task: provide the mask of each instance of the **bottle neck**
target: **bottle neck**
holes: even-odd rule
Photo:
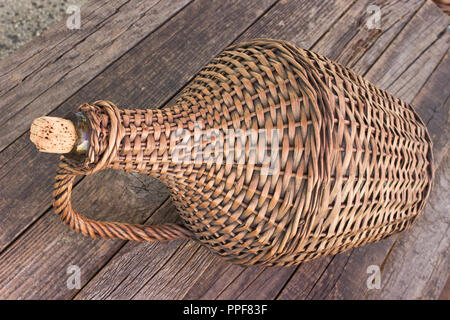
[[[159,178],[161,174],[169,173],[176,164],[173,160],[173,146],[183,138],[177,136],[177,129],[182,129],[184,120],[186,118],[179,114],[175,114],[171,108],[163,109],[131,110],[120,110],[121,124],[124,129],[124,135],[121,141],[120,146],[115,157],[111,162],[108,167],[113,169],[146,174]]]
[[[205,142],[199,133],[204,129],[204,120],[196,104],[177,106],[168,108],[139,110],[115,109],[116,115],[114,120],[102,107],[90,106],[82,109],[81,114],[75,114],[74,124],[80,132],[80,140],[78,148],[74,148],[69,157],[81,156],[85,158],[81,161],[92,167],[104,162],[104,167],[149,175],[162,180],[176,180],[177,175],[191,165],[195,165],[198,161],[198,155],[203,156],[204,152],[201,147]],[[116,145],[110,146],[110,139],[116,139]],[[111,131],[117,133],[117,139],[111,135]],[[207,139],[205,144],[213,144]],[[108,159],[104,161],[105,154]]]
[[[79,111],[77,112],[72,112],[66,115],[64,118],[70,120],[74,125],[77,135],[77,139],[72,149],[69,153],[65,154],[66,157],[70,159],[79,161],[84,159],[87,155],[89,150],[90,144],[90,139],[91,129],[88,120],[86,116],[83,112]]]

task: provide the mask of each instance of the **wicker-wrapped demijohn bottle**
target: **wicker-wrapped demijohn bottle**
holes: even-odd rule
[[[56,213],[75,230],[92,237],[117,238],[140,241],[163,241],[185,237],[197,240],[224,258],[239,264],[292,265],[327,254],[335,254],[356,246],[379,240],[409,227],[421,212],[430,192],[433,175],[431,140],[424,124],[411,106],[378,88],[350,70],[318,54],[297,48],[288,42],[268,39],[258,39],[229,47],[200,71],[174,105],[160,109],[119,109],[112,102],[102,101],[81,105],[76,115],[65,119],[47,117],[36,119],[31,128],[31,137],[41,151],[64,153],[58,170],[53,194]],[[106,168],[117,169],[149,175],[160,180],[167,186],[182,219],[183,224],[141,225],[95,221],[82,216],[73,209],[70,200],[72,185],[77,175],[91,174]]]

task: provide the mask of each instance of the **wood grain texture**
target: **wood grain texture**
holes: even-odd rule
[[[234,1],[225,2],[219,1],[197,1],[186,8],[122,57],[109,68],[80,90],[51,115],[63,115],[81,103],[107,97],[123,107],[159,107],[171,96],[176,94],[197,71],[241,33],[271,5],[273,1]],[[12,146],[14,150],[9,155],[20,155],[21,165],[16,167],[16,159],[10,158],[1,169],[2,200],[0,206],[2,212],[0,226],[4,229],[0,238],[3,249],[7,246],[38,219],[46,219],[54,214],[49,209],[51,202],[51,186],[55,172],[56,158],[38,154],[27,138],[19,138]],[[20,282],[21,266],[14,269],[4,290],[6,296],[20,296],[26,298],[32,296],[32,292],[13,287],[15,283]],[[85,264],[92,264],[92,276],[103,264],[107,262],[119,247],[106,242],[106,255],[94,254]],[[46,283],[49,296],[61,291],[69,297],[74,293],[68,293],[60,288],[66,283]],[[160,183],[156,182],[147,188],[155,195],[166,194]],[[56,268],[66,264],[66,260],[56,255],[50,263]],[[75,246],[79,255],[90,251],[93,244],[87,240],[86,247]],[[123,217],[122,221],[137,222],[134,209],[123,214],[129,214],[130,219]],[[102,189],[108,179],[96,180],[94,189]],[[105,207],[103,219],[114,219]],[[35,260],[41,251],[46,249],[34,247]],[[63,236],[56,231],[50,236],[53,240]],[[118,192],[103,191],[110,197],[115,197]],[[84,179],[75,189],[86,188]],[[217,19],[215,12],[222,12],[222,19]],[[200,18],[194,24],[191,17],[195,15]],[[33,281],[37,281],[43,274],[37,274]],[[87,277],[82,279],[83,285],[90,279]],[[197,51],[198,46],[205,48],[201,52]],[[21,181],[12,185],[8,181]],[[54,223],[61,224],[54,216]],[[220,33],[225,27],[228,33]],[[14,251],[14,255],[20,255],[20,251]],[[74,205],[77,209],[79,204],[75,201]],[[236,21],[231,24],[229,18]],[[61,247],[63,251],[69,250]]]
[[[179,240],[162,244],[154,242],[150,243],[144,243],[128,242],[120,249],[120,255],[116,255],[111,260],[106,267],[96,274],[74,298],[77,299],[130,299],[145,285],[147,281],[163,267],[171,257],[187,245],[188,241]],[[178,215],[171,201],[167,200],[153,215],[154,219],[154,223],[166,222],[171,220],[175,221]]]
[[[37,70],[42,68],[52,57],[48,56],[51,50],[55,49],[57,45],[67,39],[75,37],[75,34],[66,27],[66,21],[64,18],[62,21],[55,23],[53,27],[19,48],[6,59],[0,60],[0,92],[4,93],[8,90],[18,85],[22,79],[28,76]],[[82,7],[84,14],[83,20],[85,24],[85,28],[79,30],[78,37],[81,33],[85,35],[94,30],[89,27],[93,19],[97,18],[99,13],[95,14],[99,10],[106,5],[108,1],[99,1],[93,1],[85,3]],[[120,5],[125,2],[116,1],[111,3],[111,9],[115,5]],[[108,16],[108,8],[103,12]]]
[[[199,279],[204,271],[208,268],[213,260],[212,254],[208,249],[193,241],[188,241],[186,245],[178,250],[163,268],[149,279],[142,288],[135,293],[132,299],[179,299],[183,297],[190,287],[192,283]]]
[[[219,257],[215,257],[214,261],[211,263],[211,267],[206,270],[198,281],[192,283],[191,287],[183,298],[187,300],[192,300],[205,299],[210,300],[214,299],[237,277],[242,273],[245,267],[224,262]]]
[[[416,110],[427,126],[433,143],[435,166],[435,170],[439,167],[450,146],[449,109],[450,111],[450,93],[448,89],[448,84],[450,81],[450,76],[448,70],[450,70],[450,59],[447,45],[447,51],[423,87],[413,100],[412,104],[416,106]]]
[[[322,1],[318,2],[301,0],[297,1],[288,0],[290,1],[279,1],[264,15],[244,33],[233,42],[237,43],[256,38],[271,38],[292,41],[297,47],[307,49],[312,47],[325,33],[334,28],[335,23],[339,20],[356,1]]]
[[[327,55],[331,59],[336,60],[360,74],[365,74],[368,70],[380,57],[384,52],[398,36],[405,26],[416,13],[424,4],[424,0],[402,1],[369,1],[357,1],[345,15],[322,37],[321,41],[313,46],[312,49]],[[375,28],[369,29],[367,25],[373,12],[368,12],[368,8],[372,5],[375,5],[379,7],[381,15],[380,25],[380,29]]]
[[[447,50],[450,34],[447,28],[450,22],[450,17],[442,13],[432,1],[427,1],[423,5],[376,62],[372,66],[366,74],[367,79],[375,83],[382,89],[388,89],[388,91],[404,101],[411,102],[420,89],[424,84],[432,71],[439,62]]]
[[[153,0],[149,1],[104,1],[84,7],[80,10],[82,17],[80,30],[70,30],[64,26],[65,20],[60,22],[43,40],[32,56],[28,58],[28,53],[21,52],[14,56],[22,54],[24,61],[11,68],[7,66],[7,60],[0,65],[0,102],[0,111],[2,115],[0,122],[0,151],[26,131],[33,119],[48,113],[53,110],[113,62],[187,4],[190,0],[164,1]]]
[[[82,284],[94,275],[109,258],[115,252],[123,245],[123,241],[110,241],[89,239],[73,232],[59,221],[59,220],[50,210],[26,231],[21,237],[7,248],[0,256],[0,298],[5,299],[59,299],[68,298],[75,294],[77,290],[68,290],[66,283],[68,277],[67,269],[71,264],[80,267]],[[83,180],[83,186],[75,191],[74,200],[77,208],[93,216],[103,219],[113,219],[134,223],[146,221],[151,215],[168,197],[168,192],[154,184],[146,186],[147,190],[131,175],[113,171],[105,171]],[[108,188],[99,188],[99,181],[110,184]],[[151,179],[138,177],[143,181]],[[154,222],[150,218],[149,223]]]
[[[327,269],[328,266],[333,259],[331,256],[326,256],[298,266],[297,270],[293,274],[291,278],[277,294],[275,299],[286,300],[292,299],[301,300],[306,300]]]
[[[259,300],[274,299],[281,290],[285,283],[288,282],[293,272],[295,271],[296,267],[292,266],[288,267],[275,267],[267,268],[258,273],[254,281],[248,283],[240,288],[239,293],[230,295],[230,299],[232,297],[238,299],[250,300],[257,299]],[[219,295],[221,298],[225,296],[224,294]]]

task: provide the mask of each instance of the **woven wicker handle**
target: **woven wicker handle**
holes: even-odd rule
[[[101,108],[108,114],[111,127],[109,134],[109,143],[101,158],[95,164],[94,168],[77,168],[71,166],[66,158],[62,157],[57,172],[53,195],[55,212],[60,215],[61,220],[69,225],[71,229],[93,238],[104,238],[140,241],[167,241],[182,238],[193,238],[193,233],[183,226],[178,224],[149,225],[130,224],[115,222],[96,221],[85,217],[73,210],[71,202],[71,196],[73,184],[77,176],[91,174],[106,168],[116,153],[123,135],[123,130],[120,119],[120,111],[113,103],[106,101],[97,101],[94,106],[82,105],[79,109],[88,112]],[[62,118],[48,117],[42,117],[34,120],[30,130],[30,138],[40,151],[55,153],[68,153],[74,146],[76,134],[74,126],[70,121]]]
[[[144,241],[167,241],[182,238],[192,238],[193,234],[188,229],[181,225],[172,223],[159,225],[150,225],[130,224],[115,222],[110,222],[96,221],[83,216],[73,210],[71,202],[71,195],[73,183],[77,175],[68,170],[65,163],[61,162],[57,172],[53,195],[54,199],[53,204],[56,213],[59,214],[62,221],[70,226],[70,228],[84,235],[94,238],[108,238],[112,239],[117,238],[125,240]]]

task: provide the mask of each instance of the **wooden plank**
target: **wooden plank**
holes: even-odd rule
[[[47,58],[51,59],[51,50],[55,49],[56,45],[69,38],[73,39],[81,34],[86,35],[93,31],[91,24],[92,20],[99,17],[102,13],[107,17],[111,12],[108,8],[104,8],[102,12],[98,11],[109,4],[113,8],[122,4],[117,1],[109,3],[103,0],[97,1],[90,1],[86,3],[81,7],[83,12],[83,28],[81,28],[75,33],[66,27],[66,19],[62,19],[60,22],[56,22],[52,27],[19,48],[11,54],[5,59],[0,60],[0,92],[4,93],[6,91],[17,85],[19,81],[39,69],[48,62]],[[32,58],[34,63],[29,63]],[[40,55],[40,59],[36,58]]]
[[[108,265],[108,268],[104,268],[73,298],[78,299],[130,299],[144,285],[148,278],[161,269],[169,258],[186,245],[187,240],[179,240],[166,243],[149,242],[145,243],[127,242],[120,251],[121,255],[118,260],[115,256]],[[157,211],[152,217],[154,219],[153,223],[158,223],[173,220],[174,222],[177,216],[176,210],[170,200],[167,200]],[[115,285],[121,283],[121,290],[118,292]]]
[[[261,15],[274,2],[270,1],[197,1],[189,6],[119,59],[115,63],[69,99],[52,114],[63,115],[81,103],[101,98],[113,100],[121,107],[159,107],[170,97],[176,94],[188,80],[192,78],[198,70],[225,47]],[[32,261],[37,269],[41,258],[40,252],[47,252],[46,244],[57,242],[59,238],[65,236],[59,230],[47,225],[47,219],[54,219],[54,224],[60,224],[50,211],[46,212],[50,203],[50,191],[54,174],[51,166],[55,166],[55,156],[53,161],[34,150],[25,135],[14,143],[16,150],[23,148],[20,154],[24,156],[18,162],[12,159],[0,169],[3,177],[0,181],[2,195],[0,205],[2,213],[0,224],[8,235],[1,234],[0,243],[5,247],[10,246],[0,257],[3,262],[3,254],[11,255],[15,258],[9,258],[11,273],[2,291],[8,296],[32,297],[33,293],[24,287],[16,287],[16,282],[20,280],[20,275],[25,266],[18,263],[23,260]],[[64,270],[67,262],[64,251],[76,251],[79,256],[90,254],[82,266],[86,276],[82,281],[82,286],[109,260],[121,245],[115,245],[113,241],[106,241],[101,248],[90,239],[82,238],[86,242],[73,244],[69,243],[67,247],[52,247],[52,251],[59,251],[54,256],[44,257],[50,260],[43,264]],[[77,292],[66,292],[64,282],[57,281],[53,283],[44,283],[39,294],[48,297],[56,296],[68,298]],[[28,244],[34,249],[25,253],[28,257],[21,257],[22,253],[18,248],[25,245],[25,241],[31,241],[31,237],[24,237],[32,230],[50,229],[49,232],[41,235],[41,241]],[[89,202],[93,201],[99,192],[106,192],[108,184],[114,184],[115,180],[111,176],[95,182],[91,190],[98,190],[89,194],[85,199]],[[122,221],[143,222],[146,217],[140,215],[141,221],[135,221],[134,210],[123,212]],[[29,281],[37,281],[52,270],[42,268],[42,273],[29,274]],[[161,184],[155,182],[147,188],[157,188],[150,193],[160,195],[163,191]],[[82,180],[75,190],[89,188],[89,179]],[[97,216],[103,218],[108,217],[108,207]],[[44,216],[30,227],[32,221],[45,212]],[[17,166],[14,170],[9,170],[11,161],[16,162]],[[25,234],[12,244],[13,239],[26,230]],[[111,198],[116,197],[117,191],[108,193]],[[79,207],[79,200],[74,202],[75,208]],[[157,198],[148,201],[158,203]],[[12,184],[7,181],[17,182]]]
[[[76,265],[80,268],[82,284],[91,278],[110,256],[122,246],[125,241],[117,240],[96,240],[87,238],[70,230],[67,226],[62,224],[53,212],[48,212],[36,223],[29,228],[26,233],[5,250],[1,255],[0,262],[1,275],[0,280],[0,299],[60,299],[69,297],[76,293],[77,289],[69,289],[66,284],[67,278],[67,268],[71,265]],[[150,178],[140,177],[141,181],[146,181],[145,191],[132,175],[113,171],[104,171],[95,176],[83,180],[83,186],[74,191],[73,201],[77,208],[92,217],[139,223],[146,220],[168,197],[168,191],[153,183],[149,184]],[[109,184],[104,188],[99,188],[99,181]],[[151,218],[148,223],[154,223]]]
[[[434,3],[428,1],[424,5],[417,13],[395,40],[365,75],[369,80],[377,84],[380,88],[387,89],[397,97],[407,102],[411,102],[428,78],[431,72],[439,62],[448,49],[449,33],[447,27],[450,22],[450,17],[442,13]],[[405,48],[410,48],[410,50],[405,50]]]
[[[321,41],[314,45],[311,49],[316,51],[350,68],[361,75],[365,75],[370,68],[390,46],[416,13],[424,4],[424,0],[404,1],[369,1],[359,1],[340,19],[338,23],[321,38]],[[375,5],[379,8],[381,17],[380,26],[381,29],[368,29],[367,24],[373,13],[367,11],[371,5]]]
[[[373,2],[358,2],[348,10],[324,36],[317,43],[314,47],[318,52],[332,57],[336,51],[334,48],[339,48],[338,52],[348,52],[350,55],[354,51],[355,43],[361,43],[363,40],[366,44],[358,49],[358,53],[363,59],[367,53],[376,60],[376,54],[381,55],[385,52],[385,48],[379,45],[380,43],[384,44],[391,43],[396,39],[396,34],[392,30],[399,32],[406,26],[408,21],[423,4],[420,0],[415,2],[410,2],[406,8],[404,3],[384,4],[390,8],[388,10],[384,10],[383,4],[380,4],[382,12],[387,11],[384,22],[387,26],[386,32],[383,32],[376,37],[368,35],[369,31],[360,28],[356,34],[354,33],[355,25],[355,20],[360,21],[359,17],[365,17],[367,6]],[[287,292],[295,292],[297,298],[299,295],[305,297],[320,297],[321,293],[332,287],[336,279],[339,279],[341,269],[345,266],[348,261],[351,254],[347,253],[338,257],[333,263],[333,258],[325,258],[323,263],[327,266],[325,270],[319,269],[317,275],[311,276],[309,270],[305,268],[300,268],[292,277],[288,284],[282,290],[283,294],[279,294],[281,299],[292,298]],[[304,279],[309,277],[317,280],[311,287],[311,283],[297,283],[298,279]],[[256,293],[259,295],[264,295],[264,290],[270,291],[273,288],[266,286],[258,286],[263,290]],[[235,295],[230,294],[225,297],[229,298],[237,298],[242,292],[235,292]],[[368,70],[370,66],[366,65],[364,69],[360,64],[359,72],[363,72]],[[259,280],[254,280],[249,277],[247,281],[252,281],[256,287]],[[283,275],[278,279],[281,283],[286,280],[285,275]],[[339,60],[339,57],[346,58],[348,55],[337,55],[333,57]],[[273,271],[273,277],[277,278],[278,274]],[[377,244],[371,245],[372,249],[377,247]],[[264,36],[270,36],[270,34],[264,33]],[[273,22],[271,26],[277,25]],[[301,285],[307,286],[303,289]],[[277,17],[284,17],[278,14]],[[316,291],[312,290],[316,287]],[[330,261],[329,265],[326,264]]]
[[[363,297],[367,297],[367,288],[366,283],[368,275],[367,270],[368,266],[373,265],[377,265],[383,268],[389,256],[389,253],[396,240],[404,234],[399,234],[384,240],[383,241],[350,251],[350,257],[341,272],[337,274],[332,273],[319,281],[316,286],[310,294],[312,296],[336,299],[359,299]],[[390,46],[384,51],[383,56],[389,56],[391,60],[390,63],[383,67],[386,58],[380,58],[369,71],[376,70],[379,74],[383,74],[387,73],[392,65],[397,65],[397,72],[391,73],[394,78],[396,74],[401,74],[407,78],[411,76],[410,73],[414,73],[417,71],[402,60],[404,59],[411,60],[411,57],[420,57],[423,51],[423,47],[419,45],[411,47],[410,42],[406,41],[409,33],[415,39],[418,25],[433,18],[427,15],[431,14],[441,18],[442,13],[436,10],[433,4],[426,2],[417,13],[394,40]],[[441,52],[445,53],[447,47],[440,41],[435,41],[432,46],[426,49],[434,55]],[[424,100],[414,100],[413,104],[420,113],[420,109],[429,109],[429,104]],[[326,282],[335,281],[334,288],[325,294],[321,288],[322,282]],[[436,33],[443,28],[442,22],[439,18],[433,19],[442,26],[427,29],[429,32],[428,37],[433,37],[432,31]],[[416,87],[411,87],[407,96],[413,96],[421,89],[422,85],[420,81]],[[390,51],[408,51],[408,55],[404,55],[394,56]],[[433,67],[427,67],[428,73],[421,76],[428,78],[433,70]],[[335,263],[339,264],[340,260],[333,260],[328,268],[332,268]],[[448,33],[440,37],[447,41],[448,37]],[[439,154],[440,150],[435,148],[435,153]],[[334,276],[334,281],[328,278]],[[292,285],[295,286],[295,282],[286,286]],[[398,66],[403,66],[403,70]]]
[[[241,272],[228,283],[226,283],[226,286],[219,291],[215,293],[214,299],[225,300],[237,299],[237,298],[244,288],[248,287],[248,285],[254,282],[258,277],[266,268],[259,266],[252,266],[250,267],[242,268]]]
[[[281,290],[284,285],[290,278],[297,267],[295,266],[288,267],[277,267],[265,268],[262,272],[258,274],[254,281],[252,281],[244,286],[240,288],[238,294],[230,294],[230,298],[232,297],[238,299],[245,299],[243,300],[256,299],[261,300],[274,299]],[[224,296],[222,292],[221,297]]]
[[[305,299],[312,300],[325,299],[327,295],[330,291],[336,285],[337,279],[339,279],[340,275],[347,264],[352,257],[351,251],[348,251],[341,254],[335,256],[331,258],[329,263],[324,271],[320,275],[320,276],[313,286],[309,291]],[[286,294],[282,297],[286,300]]]
[[[309,293],[307,299],[363,299],[368,289],[366,283],[369,276],[368,271],[368,267],[372,265],[378,266],[382,269],[382,262],[391,246],[397,237],[392,237],[382,241],[376,242],[363,247],[359,247],[343,253],[334,257],[323,274]]]
[[[189,241],[186,245],[177,252],[178,254],[174,255],[162,269],[150,278],[140,290],[135,293],[132,299],[161,299],[165,300],[170,299],[179,299],[184,296],[189,289],[193,282],[197,281],[201,275],[212,263],[212,254],[208,249],[193,241]]]
[[[235,41],[236,43],[256,38],[271,38],[292,41],[297,47],[309,49],[335,24],[348,9],[354,5],[355,1],[322,1],[318,2],[310,1],[295,1],[289,0],[279,2]]]
[[[436,68],[425,85],[413,100],[412,105],[414,105],[416,110],[426,124],[433,142],[433,150],[435,169],[439,167],[450,146],[450,138],[449,117],[449,96],[448,85],[450,78],[448,71],[450,68],[450,59],[447,51],[440,63]]]
[[[109,65],[187,4],[190,0],[164,1],[153,0],[149,1],[138,0],[134,1],[104,1],[98,4],[91,4],[82,8],[81,13],[82,17],[80,30],[70,30],[64,25],[65,21],[61,21],[47,36],[43,36],[43,44],[37,45],[31,57],[23,50],[2,62],[0,66],[0,102],[0,111],[2,115],[0,122],[0,151],[25,132],[33,119],[43,114],[49,113],[97,75]],[[12,70],[7,64],[10,59],[15,66]],[[24,63],[16,63],[21,57]],[[35,40],[35,44],[40,40]]]
[[[290,280],[286,282],[284,287],[280,290],[276,296],[276,299],[280,299],[285,300],[285,299],[306,300],[309,294],[321,277],[326,270],[333,258],[332,256],[325,256],[300,265],[298,267],[296,272],[294,272]],[[302,269],[301,273],[298,270]]]
[[[218,257],[214,257],[214,261],[211,262],[211,267],[205,270],[198,281],[191,283],[191,287],[182,299],[189,300],[198,300],[202,299],[211,300],[216,298],[218,294],[222,292],[232,281],[242,273],[245,268],[239,265],[229,263]]]
[[[138,244],[134,242],[128,242],[112,260],[76,295],[74,299],[176,299],[183,295],[192,281],[192,276],[195,280],[201,273],[195,272],[198,267],[206,269],[213,260],[209,251],[194,241],[178,240],[166,244],[152,243],[146,243]],[[160,217],[159,221],[166,221],[169,214],[172,220],[179,216],[172,202],[168,199],[154,215]],[[178,275],[179,267],[184,265],[192,271],[189,275],[183,274],[181,280]],[[162,268],[169,272],[161,272]],[[164,290],[167,286],[171,290]]]

